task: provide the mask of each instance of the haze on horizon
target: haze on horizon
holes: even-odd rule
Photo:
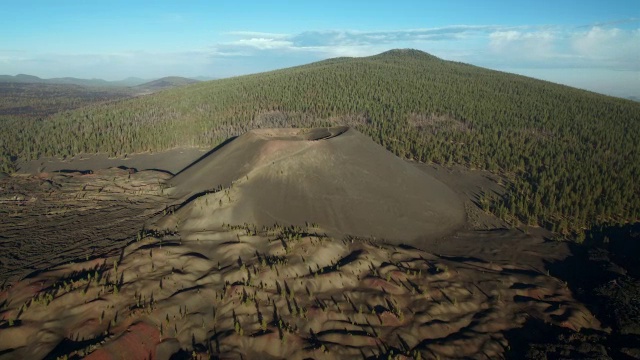
[[[143,1],[86,2],[65,0],[53,2],[40,0],[20,1],[9,0],[3,3],[0,44],[0,75],[30,74],[45,78],[58,77],[96,78],[119,80],[127,77],[156,78],[171,75],[187,76],[228,77],[282,68],[340,56],[368,56],[395,48],[415,48],[442,58],[520,74],[621,97],[640,96],[640,3],[634,0],[598,1],[534,1],[504,2],[499,0],[447,2],[401,1],[388,2],[354,1],[291,2],[282,1],[262,2],[258,1],[222,2],[193,1],[188,3]]]

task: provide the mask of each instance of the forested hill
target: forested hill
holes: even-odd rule
[[[443,60],[417,50],[394,50],[366,58],[339,58],[276,71],[194,84],[143,97],[61,113],[41,121],[3,120],[1,140],[5,169],[9,155],[32,158],[43,155],[65,156],[85,152],[108,152],[114,155],[182,146],[214,146],[228,138],[256,127],[319,126],[344,123],[355,127],[398,155],[423,161],[450,164],[456,163],[502,173],[512,180],[506,197],[499,199],[482,198],[481,202],[505,219],[543,225],[566,235],[597,224],[637,221],[640,217],[640,104],[529,78]]]
[[[174,87],[182,86],[199,82],[199,80],[181,77],[173,76],[168,76],[170,77],[165,77],[142,84],[134,87],[135,90],[151,93],[167,89]]]

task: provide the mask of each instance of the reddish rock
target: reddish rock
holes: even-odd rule
[[[133,325],[128,328],[125,333],[115,340],[109,343],[105,346],[88,355],[85,359],[94,360],[104,360],[117,359],[121,360],[132,359],[154,359],[156,356],[156,348],[160,341],[160,334],[159,330],[152,326],[141,322]]]

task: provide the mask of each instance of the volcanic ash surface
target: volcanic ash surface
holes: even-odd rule
[[[182,233],[214,231],[224,224],[253,224],[259,227],[280,224],[303,226],[310,223],[320,224],[328,234],[340,237],[346,235],[381,238],[391,241],[410,243],[419,246],[422,240],[438,238],[451,233],[463,225],[465,218],[464,206],[456,194],[444,184],[390,153],[356,130],[345,127],[320,129],[266,129],[250,131],[184,170],[169,182],[175,187],[170,190],[179,207],[173,218],[159,223],[159,227],[176,227]]]

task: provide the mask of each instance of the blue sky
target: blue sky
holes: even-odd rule
[[[545,1],[427,1],[352,1],[346,0],[300,1],[133,1],[3,0],[0,10],[0,74],[28,73],[46,78],[68,76],[114,80],[131,76],[154,78],[170,75],[225,77],[286,67],[338,56],[367,56],[394,48],[416,48],[443,58],[535,77],[623,97],[640,95],[640,0],[620,1]]]

